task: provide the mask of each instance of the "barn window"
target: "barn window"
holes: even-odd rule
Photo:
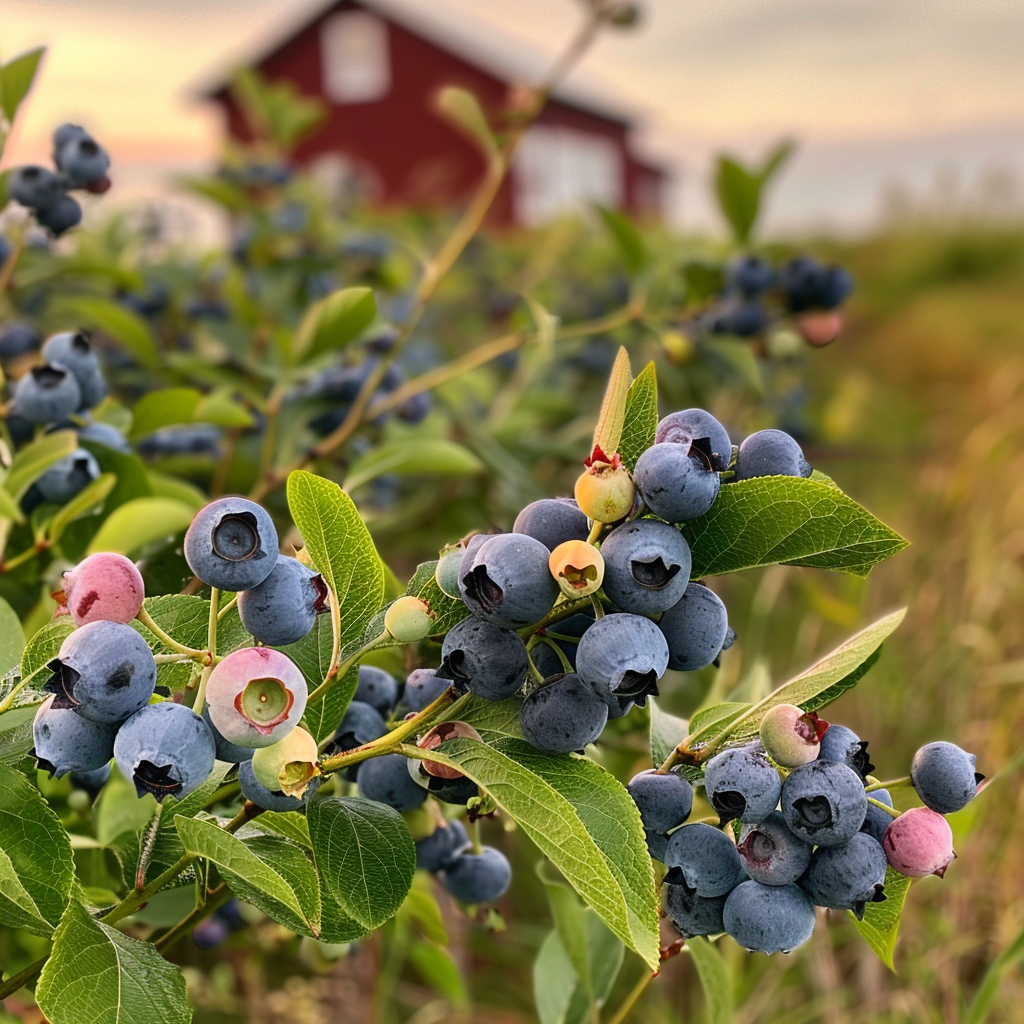
[[[387,95],[391,83],[387,27],[384,21],[368,13],[354,11],[337,14],[324,21],[320,33],[324,92],[327,97],[339,103],[356,103],[377,101]]]
[[[564,212],[582,209],[594,202],[616,208],[623,204],[623,171],[621,151],[614,141],[603,136],[558,126],[540,125],[532,127],[522,141],[516,155],[513,177],[516,218],[520,223],[530,226],[541,224]]]

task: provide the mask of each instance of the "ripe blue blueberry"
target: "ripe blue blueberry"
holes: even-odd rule
[[[851,768],[864,780],[874,771],[874,765],[870,762],[867,750],[868,741],[862,741],[856,733],[844,726],[832,722],[821,737],[818,759],[822,761],[830,761],[844,764]]]
[[[543,543],[525,534],[510,533],[493,536],[480,545],[468,567],[464,563],[460,580],[460,593],[468,608],[477,616],[496,625],[512,629],[524,627],[540,620],[551,610],[559,594],[559,588],[549,569],[550,551]]]
[[[186,706],[166,701],[144,707],[121,725],[114,742],[114,756],[121,773],[134,784],[139,798],[150,792],[160,801],[169,794],[180,800],[200,786],[213,770],[216,751],[214,738],[202,719]]]
[[[564,672],[564,668],[560,660],[548,643],[543,643],[535,646],[530,653],[535,666],[544,678]],[[580,638],[593,625],[595,620],[592,615],[580,613],[557,622],[550,627],[551,631],[567,637]],[[551,639],[564,653],[572,669],[575,671],[578,642]],[[610,708],[609,715],[614,717]]]
[[[421,711],[449,689],[449,680],[440,678],[433,669],[421,668],[412,671],[406,679],[397,710],[401,715]]]
[[[63,504],[78,494],[90,483],[102,474],[94,456],[86,450],[80,448],[55,462],[37,479],[36,486],[44,500],[58,504]]]
[[[406,423],[414,425],[421,423],[428,416],[432,406],[432,398],[429,392],[421,392],[406,399],[395,408],[396,417]]]
[[[439,871],[451,863],[458,851],[467,845],[469,841],[465,827],[460,820],[456,819],[435,829],[431,834],[416,842],[416,868],[430,872]]]
[[[38,333],[28,325],[15,322],[0,329],[0,359],[10,359],[33,352],[40,346],[40,339]],[[0,242],[0,257],[3,257],[2,247],[4,243]],[[4,259],[0,259],[1,266]]]
[[[101,370],[87,331],[79,330],[59,333],[49,337],[42,346],[42,357],[47,364],[65,369],[72,373],[81,386]]]
[[[725,930],[723,918],[724,908],[728,894],[715,897],[700,896],[694,889],[684,884],[666,884],[665,889],[665,909],[676,929],[683,938],[719,934]]]
[[[566,673],[531,692],[524,701],[520,709],[519,719],[524,739],[537,749],[547,753],[562,754],[582,749],[599,738],[608,719],[608,706],[576,673]]]
[[[722,824],[735,819],[745,824],[763,821],[776,809],[781,791],[781,782],[778,772],[764,754],[747,748],[735,748],[721,751],[709,760],[705,767],[704,784],[709,801],[720,816]]]
[[[819,307],[825,276],[825,268],[816,260],[808,256],[799,256],[784,264],[779,273],[779,285],[786,309],[795,313]]]
[[[511,881],[511,867],[505,855],[493,847],[484,846],[478,854],[470,850],[461,852],[439,873],[439,879],[446,890],[459,901],[470,904],[493,902],[505,893]]]
[[[539,499],[526,506],[517,516],[513,526],[513,532],[530,536],[539,541],[551,551],[568,540],[586,540],[589,534],[589,522],[573,498]]]
[[[93,722],[69,709],[53,709],[55,696],[50,696],[40,705],[33,722],[33,753],[40,769],[47,771],[50,776],[60,778],[68,772],[89,772],[105,767],[113,756],[113,747],[118,725]]]
[[[668,668],[678,671],[694,671],[715,662],[722,650],[729,646],[728,615],[724,604],[714,592],[702,584],[690,582],[679,601],[664,613],[658,625],[667,642],[669,653]]]
[[[751,254],[745,254],[732,261],[727,269],[726,278],[726,285],[728,289],[749,297],[754,297],[767,291],[773,285],[775,274],[772,264],[761,257]]]
[[[740,445],[735,468],[736,480],[743,480],[764,476],[779,475],[797,477],[809,477],[812,471],[795,439],[781,430],[767,429],[748,436]]]
[[[743,338],[752,337],[763,332],[771,324],[771,316],[763,304],[758,300],[741,298],[725,302],[710,315],[710,331],[715,334],[725,334]]]
[[[645,829],[666,834],[685,822],[690,815],[693,799],[693,787],[685,777],[674,771],[662,772],[656,769],[649,769],[634,776],[627,785],[627,789],[637,806]]]
[[[604,560],[603,588],[608,598],[622,611],[650,615],[666,611],[682,597],[689,580],[691,557],[689,546],[678,530],[667,524],[653,519],[642,519],[615,527],[601,543],[601,554]]]
[[[284,646],[296,642],[306,636],[314,626],[317,616],[326,610],[325,602],[328,595],[328,589],[321,575],[293,557],[279,555],[272,571],[259,585],[239,593],[238,609],[242,624],[261,643],[271,646]]]
[[[9,195],[17,202],[37,212],[51,209],[65,196],[66,184],[59,175],[43,167],[33,165],[12,168],[7,185]]]
[[[800,886],[815,905],[835,909],[851,909],[859,920],[863,919],[866,903],[885,901],[884,884],[888,864],[885,852],[879,842],[864,832],[857,832],[848,842],[838,846],[820,846],[814,851],[806,872],[800,881]]]
[[[881,843],[887,829],[893,818],[882,809],[869,802],[864,823],[861,827],[861,831],[874,838],[877,842]],[[888,807],[893,807],[893,801],[890,793],[885,788],[868,792],[869,798],[876,800]]]
[[[46,666],[54,673],[43,689],[56,695],[52,707],[57,710],[72,709],[91,721],[110,724],[123,722],[145,705],[154,692],[156,677],[156,666],[150,649],[140,634],[128,625],[105,621],[94,621],[76,629],[63,641],[57,657]]]
[[[420,806],[427,798],[427,791],[410,776],[405,757],[400,754],[390,754],[368,759],[358,766],[357,781],[360,795],[364,798],[386,804],[401,812],[411,811]]]
[[[105,150],[92,139],[87,136],[78,135],[68,140],[56,151],[56,163],[65,176],[69,179],[74,187],[85,187],[102,181],[106,176],[110,166],[110,160]]]
[[[108,763],[95,770],[82,772],[70,772],[69,779],[74,789],[85,790],[94,800],[102,789],[110,775],[111,765]]]
[[[706,823],[698,822],[682,826],[670,835],[665,864],[669,869],[665,879],[671,884],[684,883],[699,895],[707,897],[721,896],[729,892],[746,878],[736,845],[728,835]]]
[[[409,765],[410,776],[433,797],[442,802],[458,806],[465,806],[468,800],[479,795],[479,789],[476,783],[468,777],[460,774],[455,778],[444,778],[429,774],[423,768],[424,762],[416,762]]]
[[[647,848],[650,856],[654,859],[664,864],[667,855],[668,843],[669,839],[668,835],[663,833],[654,831],[646,828],[644,831]]]
[[[826,310],[831,310],[840,306],[854,289],[854,278],[842,267],[835,265],[830,265],[825,267],[820,280],[817,298],[817,305]]]
[[[819,759],[794,769],[783,783],[781,797],[781,810],[788,826],[799,837],[810,843],[825,846],[837,846],[850,840],[860,829],[865,819],[868,804],[864,789],[863,781],[853,769],[842,763],[825,761]]]
[[[278,536],[271,517],[261,506],[247,499],[233,496],[218,499],[208,504],[196,514],[185,535],[184,553],[190,569],[204,584],[224,590],[237,591],[255,588],[268,577],[278,559]]]
[[[357,687],[353,699],[371,705],[385,718],[390,715],[398,701],[399,689],[397,681],[390,673],[378,667],[364,664],[359,666]]]
[[[112,425],[100,422],[92,422],[87,424],[78,431],[80,440],[103,446],[112,450],[127,454],[131,453],[131,446],[123,434]]]
[[[812,847],[793,834],[780,813],[774,811],[760,822],[746,825],[741,830],[737,849],[747,875],[754,880],[766,885],[785,885],[798,881],[810,862]]]
[[[215,741],[216,759],[224,762],[238,764],[251,760],[255,748],[238,745],[230,742],[223,737],[211,720],[208,705],[203,708],[201,716],[211,733]]]
[[[770,954],[793,951],[809,939],[815,924],[814,907],[804,892],[794,884],[779,886],[768,886],[749,879],[736,887],[727,898],[723,913],[723,921],[726,932],[748,951]]]
[[[371,705],[359,700],[352,700],[332,738],[331,753],[340,753],[347,752],[381,737],[388,731],[386,723],[379,711]]]
[[[254,773],[251,760],[246,760],[239,763],[238,778],[243,797],[265,810],[283,812],[298,810],[307,804],[324,781],[322,776],[317,776],[310,781],[301,798],[289,795],[280,790],[270,790],[257,780]]]
[[[62,195],[52,207],[36,210],[36,219],[38,224],[48,230],[54,238],[60,237],[64,233],[79,224],[82,219],[82,209],[79,203],[72,197],[68,195]]]
[[[655,443],[682,443],[688,450],[695,443],[709,454],[712,468],[720,472],[728,469],[732,459],[732,444],[728,432],[714,416],[702,409],[694,408],[669,414],[658,423],[655,436]]]
[[[53,154],[55,159],[61,148],[74,139],[79,138],[88,138],[89,134],[83,127],[69,123],[66,123],[59,126],[54,132],[52,136]]]
[[[222,433],[220,428],[210,425],[198,424],[178,427],[161,428],[141,440],[137,445],[138,453],[148,459],[176,455],[219,456]]]
[[[612,697],[629,697],[642,706],[647,696],[657,694],[657,683],[667,668],[669,654],[667,642],[658,627],[647,618],[626,613],[614,613],[597,620],[584,634],[577,648],[577,670],[580,676],[607,701]]]
[[[33,368],[18,381],[13,396],[15,413],[34,424],[45,424],[60,420],[78,411],[82,399],[81,390],[75,377],[71,372],[57,367],[45,365]]]
[[[515,694],[525,681],[528,669],[528,658],[525,645],[516,631],[502,628],[471,615],[459,623],[446,635],[442,647],[442,666],[436,671],[439,678],[450,680],[454,688],[461,692],[470,692],[489,700],[502,700]]]
[[[978,785],[985,777],[975,772],[976,756],[949,742],[937,741],[925,745],[915,753],[911,767],[912,783],[919,797],[926,806],[941,814],[951,814],[961,809],[974,798]]]
[[[664,442],[647,449],[637,461],[634,471],[635,484],[648,509],[659,517],[673,523],[681,523],[702,516],[712,507],[720,489],[720,478],[717,472],[709,468],[703,455],[695,451],[688,451],[683,444]]]

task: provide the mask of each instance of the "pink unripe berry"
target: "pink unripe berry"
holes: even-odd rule
[[[384,627],[388,634],[400,643],[409,643],[424,639],[434,630],[434,622],[435,616],[426,602],[412,595],[406,595],[395,600],[385,612]]]
[[[122,554],[111,552],[96,552],[63,575],[63,592],[69,612],[77,627],[99,620],[128,624],[138,615],[144,601],[145,593],[143,578],[134,563]]]
[[[837,339],[842,327],[842,315],[836,311],[814,311],[803,314],[796,319],[795,325],[799,333],[811,347],[825,347]]]
[[[765,713],[760,726],[760,739],[765,751],[778,765],[789,768],[795,768],[814,760],[818,757],[821,737],[829,724],[812,712],[805,712],[797,706],[790,704],[780,704],[771,708]]]
[[[549,556],[549,568],[562,593],[571,598],[585,597],[597,592],[603,583],[605,566],[603,557],[598,549],[592,545],[580,540],[570,540],[556,546]]]
[[[436,749],[444,742],[459,738],[469,738],[482,742],[480,734],[470,724],[460,721],[443,722],[429,731],[418,741],[417,746],[423,749],[432,750]],[[432,761],[424,761],[421,766],[430,775],[444,779],[454,780],[463,777],[463,773],[443,763]]]
[[[308,694],[306,680],[297,666],[285,655],[271,648],[255,647],[234,651],[218,663],[209,677],[206,694],[210,718],[220,735],[230,743],[250,749],[268,747],[280,741],[296,727],[305,709]]]
[[[587,467],[577,480],[574,489],[574,497],[581,511],[595,522],[608,523],[616,522],[628,515],[632,508],[635,495],[635,485],[627,468],[621,464],[617,454],[608,459],[600,449],[595,449],[594,455],[587,461]]]
[[[909,877],[923,877],[932,874],[942,877],[946,869],[956,855],[953,849],[953,840],[951,828],[943,816],[927,807],[917,807],[905,812],[893,820],[886,830],[882,842],[889,864],[897,871]]]

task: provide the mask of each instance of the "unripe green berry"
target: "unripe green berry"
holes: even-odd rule
[[[771,708],[765,713],[760,726],[760,739],[765,751],[778,765],[789,768],[796,768],[818,758],[821,736],[829,725],[812,712],[806,712],[793,704],[780,704]]]
[[[592,520],[603,523],[612,523],[624,518],[631,511],[635,495],[635,486],[627,468],[620,464],[616,455],[610,463],[596,461],[583,472],[577,480],[574,489],[574,497],[580,509]]]
[[[446,596],[460,600],[459,583],[460,570],[465,552],[465,546],[461,544],[447,547],[441,554],[435,569],[435,582]]]
[[[408,643],[424,639],[434,630],[434,616],[427,603],[412,595],[408,595],[399,598],[391,604],[385,612],[384,627],[390,636],[400,643]]]
[[[303,728],[295,727],[282,740],[272,745],[255,750],[252,759],[253,773],[259,783],[274,792],[280,791],[290,796],[301,798],[310,782],[319,773],[318,764],[319,755],[316,740]]]

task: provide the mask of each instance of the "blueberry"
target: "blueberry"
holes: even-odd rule
[[[0,359],[9,359],[24,355],[34,351],[40,346],[40,338],[37,332],[27,325],[20,323],[13,323],[0,329]],[[4,261],[0,259],[0,267]]]
[[[37,212],[53,209],[65,196],[66,184],[59,175],[41,166],[22,166],[11,170],[7,185],[9,195],[17,202]]]
[[[746,874],[752,879],[766,885],[786,885],[797,881],[807,868],[811,857],[812,847],[794,835],[779,812],[774,811],[760,822],[746,825],[740,830],[740,840],[737,847]]]
[[[269,576],[278,558],[278,536],[272,520],[266,510],[256,503],[240,497],[225,497],[209,503],[196,514],[185,535],[184,553],[190,569],[204,584],[224,590],[239,591],[256,587]]]
[[[167,701],[143,707],[121,725],[114,742],[114,757],[123,775],[133,782],[139,797],[151,792],[159,801],[168,794],[180,799],[197,788],[206,780],[213,768],[215,759],[215,740],[202,719],[186,706]]]
[[[55,161],[60,149],[75,139],[82,138],[90,138],[89,134],[85,129],[80,126],[69,123],[65,123],[58,127],[54,132],[52,136],[53,153]]]
[[[820,750],[820,739],[829,724],[820,720],[814,712],[806,713],[796,705],[784,703],[773,706],[763,716],[759,729],[760,741],[765,751],[775,763],[788,768],[794,768],[817,758]]]
[[[484,846],[479,853],[468,851],[460,852],[439,874],[439,879],[446,890],[459,901],[470,904],[493,902],[505,893],[511,881],[511,867],[506,857],[495,848]]]
[[[378,710],[371,705],[359,700],[352,700],[332,738],[332,753],[343,753],[354,749],[381,737],[388,731],[386,722]]]
[[[216,759],[224,762],[238,764],[251,760],[255,748],[238,745],[229,742],[220,734],[210,717],[208,703],[203,709],[201,716],[209,729],[215,741]]]
[[[411,811],[420,806],[427,798],[427,791],[410,776],[405,757],[400,754],[390,754],[368,759],[358,766],[357,781],[360,795],[364,798],[386,804],[401,812]]]
[[[441,778],[434,776],[429,776],[421,770],[421,781],[425,782],[427,792],[436,799],[446,803],[458,806],[465,806],[468,800],[479,795],[479,788],[473,780],[465,776],[460,776],[454,779]]]
[[[648,695],[657,695],[657,683],[667,668],[669,653],[664,636],[655,624],[645,617],[625,613],[614,613],[597,620],[584,634],[577,648],[577,669],[581,677],[607,700],[613,697],[629,697],[642,705]]]
[[[385,718],[390,715],[398,701],[399,688],[396,679],[388,672],[378,667],[364,664],[358,667],[358,683],[353,699],[373,706]]]
[[[693,799],[693,788],[687,779],[676,771],[662,772],[656,769],[649,769],[633,777],[627,785],[627,789],[637,806],[645,829],[657,832],[666,833],[684,823],[690,815]]]
[[[528,669],[528,658],[525,645],[516,632],[472,616],[459,622],[446,636],[442,646],[442,665],[437,671],[438,678],[451,680],[453,687],[460,692],[468,691],[490,700],[502,700],[516,694],[525,680]]]
[[[852,292],[854,287],[854,281],[851,275],[843,268],[836,265],[826,266],[821,276],[817,297],[817,305],[826,310],[833,310],[840,306]]]
[[[786,309],[794,313],[817,307],[820,303],[826,271],[824,267],[816,260],[808,256],[801,256],[788,261],[780,270],[778,282]]]
[[[646,828],[644,831],[647,848],[650,856],[654,859],[664,864],[667,854],[669,838],[667,834],[654,831]]]
[[[713,334],[724,334],[742,338],[752,337],[765,331],[771,323],[771,316],[761,302],[755,299],[729,300],[711,314],[710,329]]]
[[[728,835],[706,823],[694,823],[682,826],[670,835],[665,864],[670,869],[665,879],[671,884],[685,884],[699,895],[707,897],[723,896],[741,883],[746,876],[735,844]]]
[[[669,414],[658,423],[655,436],[656,444],[667,443],[682,443],[688,451],[694,442],[706,441],[705,449],[710,455],[712,468],[720,472],[728,469],[732,459],[732,444],[728,432],[716,418],[704,410],[693,408]]]
[[[456,819],[435,829],[431,834],[416,842],[416,868],[430,872],[439,871],[452,861],[458,851],[469,843],[468,836],[462,822]]]
[[[529,535],[551,550],[568,540],[586,540],[589,535],[589,522],[572,498],[540,499],[523,508],[517,516],[513,526],[513,533]]]
[[[39,225],[49,230],[53,237],[59,237],[67,231],[77,226],[82,220],[82,209],[79,203],[71,196],[63,195],[52,207],[36,210],[36,219]]]
[[[946,869],[956,855],[953,849],[952,831],[946,819],[940,814],[927,807],[918,807],[910,809],[891,821],[884,835],[882,845],[889,864],[898,872],[909,877],[922,877],[932,874],[942,877]]]
[[[650,519],[643,519],[623,524],[611,531],[602,543],[601,551],[605,564],[603,587],[607,597],[622,611],[648,615],[665,611],[681,599],[689,580],[691,557],[689,546],[678,530],[665,523]]]
[[[319,753],[317,743],[311,733],[297,725],[273,745],[260,747],[254,751],[251,761],[254,776],[259,783],[272,791],[282,790],[286,795],[301,799],[310,785],[319,774]]]
[[[406,399],[394,409],[396,417],[404,422],[415,425],[424,421],[432,408],[432,398],[429,392],[422,392],[413,395]]]
[[[161,428],[140,441],[137,446],[138,453],[146,458],[180,455],[216,456],[220,455],[221,429],[215,426],[198,424],[176,427]]]
[[[216,916],[212,915],[204,920],[200,920],[192,931],[192,940],[195,946],[202,950],[211,950],[223,943],[229,936],[230,930],[227,924]]]
[[[694,671],[713,663],[728,645],[729,633],[727,612],[723,602],[714,592],[701,584],[690,582],[680,600],[663,614],[658,625],[667,642],[669,653],[668,667],[676,671]]]
[[[695,890],[684,884],[667,884],[665,888],[665,909],[672,921],[675,928],[683,938],[719,934],[725,930],[723,915],[725,905],[728,894],[716,897],[699,896]]]
[[[298,724],[305,709],[308,693],[306,680],[299,668],[284,654],[271,648],[253,647],[233,651],[218,662],[208,678],[206,694],[211,720],[224,739],[240,747],[259,748],[271,746],[285,738]]]
[[[838,846],[818,847],[813,854],[806,872],[800,882],[800,886],[815,905],[835,909],[850,909],[862,921],[867,902],[880,902],[885,899],[884,884],[887,867],[886,855],[878,841],[863,832],[857,832],[848,842]]]
[[[102,422],[91,422],[79,430],[79,440],[101,445],[112,450],[126,454],[131,453],[131,447],[124,435],[113,426]]]
[[[110,166],[109,156],[95,141],[87,136],[79,135],[66,141],[56,152],[56,162],[59,168],[71,182],[73,187],[83,187],[95,184],[105,178]]]
[[[724,750],[712,757],[705,766],[704,784],[709,801],[720,816],[722,824],[735,819],[743,823],[756,823],[764,820],[774,811],[778,803],[782,784],[778,773],[764,754],[747,748]]]
[[[33,722],[33,753],[40,769],[47,771],[50,776],[60,778],[68,772],[88,772],[103,768],[112,758],[117,725],[90,721],[69,709],[53,709],[55,696],[50,696],[40,705]]]
[[[612,456],[609,462],[603,461],[603,454],[597,449],[593,458],[586,460],[589,464],[574,484],[574,497],[581,511],[595,522],[614,523],[626,517],[633,510],[636,494],[636,489],[633,478],[628,469],[620,463],[618,455]]]
[[[605,566],[602,552],[595,546],[585,541],[571,540],[562,543],[552,550],[548,562],[549,570],[562,594],[570,599],[585,597],[598,592],[604,583]]]
[[[463,567],[460,582],[460,592],[466,605],[477,616],[496,625],[512,629],[523,627],[539,621],[551,610],[559,594],[559,588],[549,569],[549,550],[543,543],[524,534],[509,533],[493,536],[481,544],[468,568]]]
[[[483,543],[490,539],[493,534],[476,534],[461,543],[463,553],[460,562],[456,582],[456,591],[449,596],[462,597],[459,590],[461,578],[471,570],[476,554]]]
[[[542,643],[531,649],[531,657],[538,670],[544,678],[564,672],[562,663],[548,643]],[[595,619],[590,615],[580,613],[559,621],[551,626],[550,630],[564,636],[579,638],[594,624]],[[552,639],[565,655],[572,669],[575,670],[576,664],[577,642]],[[612,713],[610,708],[610,718]]]
[[[272,571],[260,584],[239,594],[238,609],[242,624],[262,645],[283,646],[296,642],[306,636],[314,626],[318,615],[326,610],[325,603],[329,591],[321,575],[293,557],[279,555]]]
[[[781,810],[790,829],[807,842],[825,846],[836,846],[848,841],[861,827],[866,817],[867,801],[862,780],[855,771],[844,764],[819,759],[794,769],[783,783],[781,797]]]
[[[673,523],[681,523],[704,515],[712,506],[720,490],[720,476],[707,466],[702,455],[690,452],[680,443],[664,442],[647,449],[638,459],[634,471],[636,486],[648,509],[661,518]]]
[[[257,780],[253,771],[251,759],[239,762],[238,778],[243,797],[265,810],[283,812],[298,810],[308,803],[322,783],[322,777],[315,777],[306,788],[301,798],[290,796],[279,790],[269,790]]]
[[[844,726],[834,723],[828,727],[821,738],[818,759],[824,761],[830,761],[844,764],[851,768],[864,780],[874,769],[874,765],[870,762],[867,751],[868,741],[862,741],[856,733]]]
[[[869,835],[881,844],[885,833],[893,817],[880,808],[869,802],[864,823],[861,827],[861,831]],[[893,807],[893,802],[890,794],[885,788],[868,793],[869,798],[876,800],[888,807]]]
[[[94,799],[98,796],[110,775],[111,765],[108,763],[99,768],[90,771],[78,772],[74,771],[70,773],[69,778],[72,785],[75,789],[84,790]]]
[[[440,678],[433,669],[420,668],[412,671],[406,679],[398,707],[398,711],[402,713],[417,712],[421,711],[448,690],[450,684],[448,680]]]
[[[86,450],[80,448],[54,462],[36,481],[36,486],[45,501],[62,504],[70,500],[101,475],[99,466],[94,456]]]
[[[15,413],[34,424],[45,424],[63,419],[79,410],[81,403],[81,390],[73,374],[61,368],[44,365],[33,368],[17,382],[13,396]]]
[[[92,621],[104,620],[128,624],[137,616],[142,607],[145,595],[144,581],[136,565],[124,555],[112,552],[97,552],[87,557],[72,569],[64,573],[62,587],[70,615],[77,627]]]
[[[537,749],[547,753],[562,754],[582,749],[598,739],[607,721],[608,709],[606,702],[574,672],[560,676],[531,692],[524,701],[520,709],[519,719],[524,739]]]
[[[62,643],[58,656],[46,666],[54,673],[43,689],[55,694],[54,709],[75,709],[83,717],[99,723],[122,723],[144,706],[153,694],[156,680],[156,666],[151,651],[142,636],[128,625],[98,620],[77,628]]]
[[[64,332],[50,336],[42,345],[42,356],[46,363],[66,370],[73,374],[80,386],[100,370],[99,364],[87,331],[82,330],[74,332]]]
[[[795,477],[809,477],[812,471],[795,439],[781,430],[767,429],[755,433],[747,437],[740,446],[735,468],[736,480],[742,480],[765,476],[779,475]]]
[[[911,767],[911,777],[914,788],[922,801],[928,807],[942,814],[949,814],[961,809],[974,798],[978,784],[985,778],[975,772],[976,756],[949,742],[937,741],[925,745],[915,753]]]
[[[814,907],[804,892],[797,885],[767,886],[750,879],[736,887],[727,898],[723,913],[725,931],[747,950],[769,954],[792,951],[808,940],[815,925]]]
[[[771,263],[760,257],[749,253],[736,258],[729,266],[726,275],[727,288],[749,297],[754,297],[763,293],[771,287],[774,281],[775,273]]]

